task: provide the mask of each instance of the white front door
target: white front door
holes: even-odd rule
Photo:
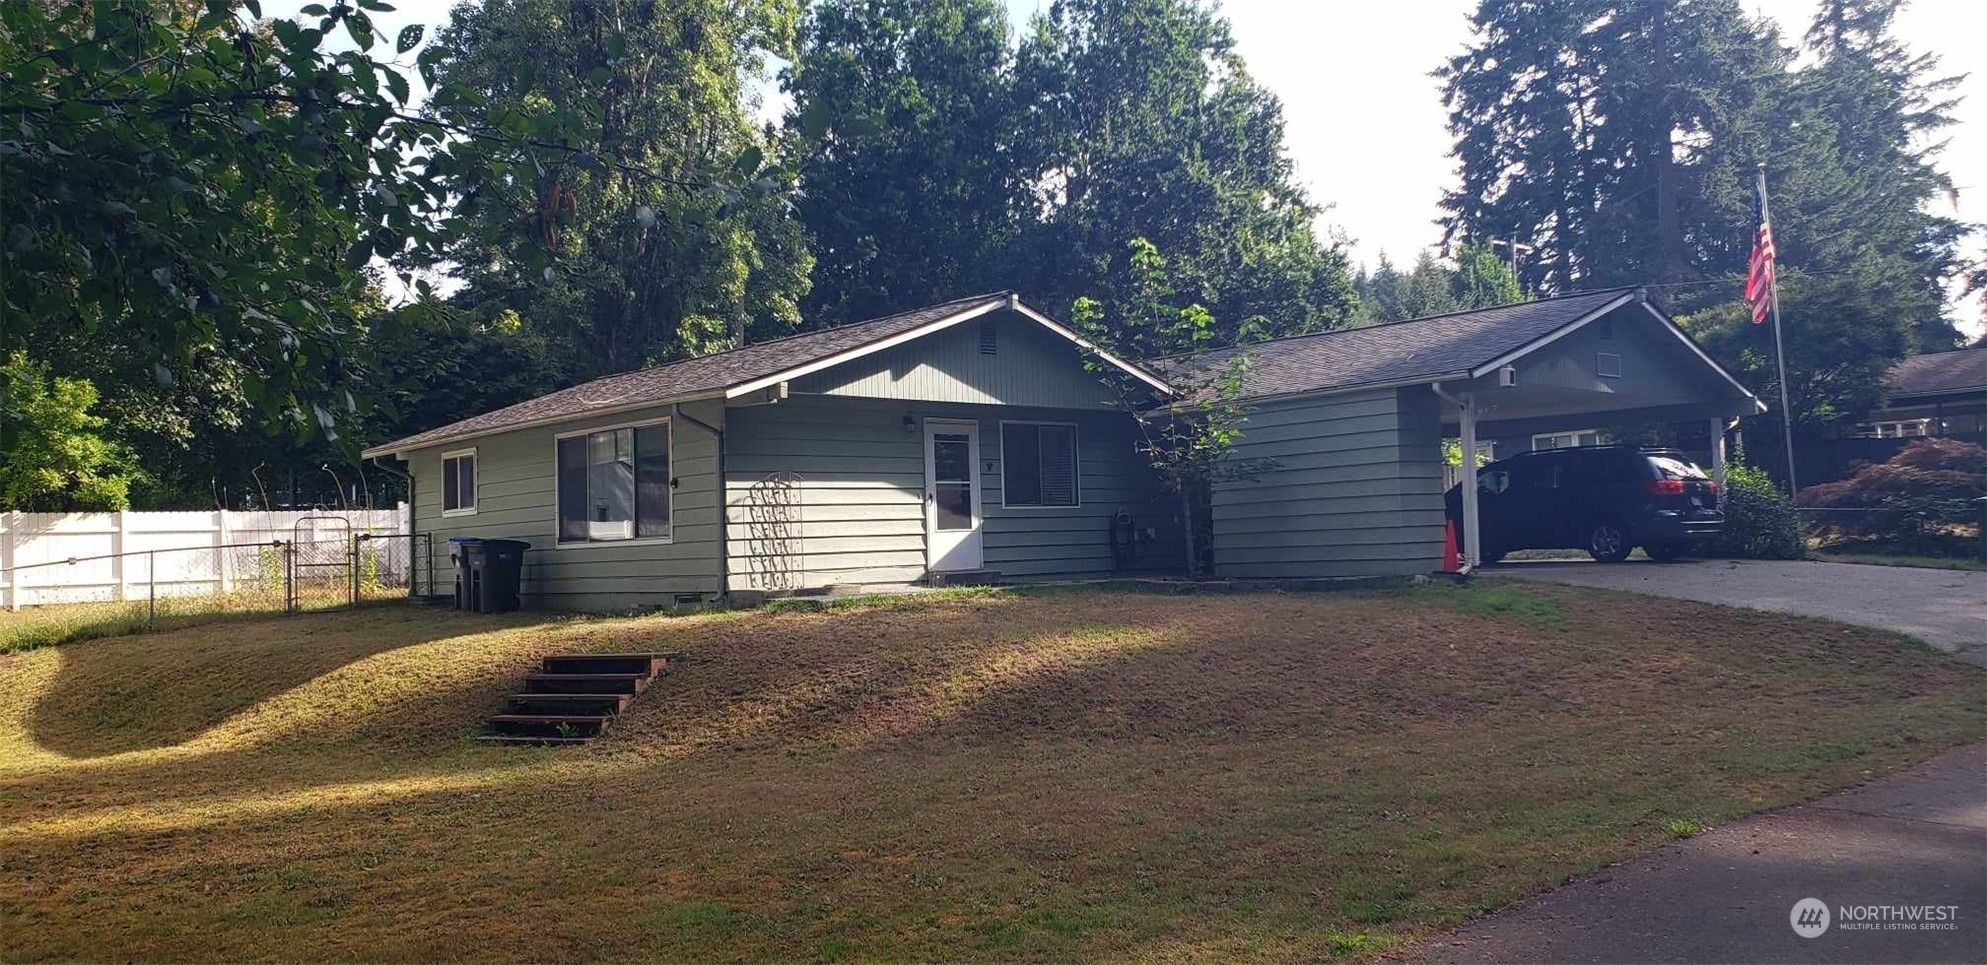
[[[980,493],[978,423],[926,419],[924,427],[926,472],[925,502],[927,563],[931,571],[958,571],[979,569],[983,566],[981,497]]]

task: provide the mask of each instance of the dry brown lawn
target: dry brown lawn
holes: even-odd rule
[[[1554,586],[1347,595],[993,594],[827,611],[596,620],[479,617],[407,607],[228,623],[0,656],[0,959],[30,959],[1290,959],[1369,955],[1707,824],[1827,792],[1987,736],[1987,674],[1881,632],[1769,614]],[[682,649],[690,659],[635,704],[608,739],[578,750],[481,747],[469,738],[541,654],[572,649]]]

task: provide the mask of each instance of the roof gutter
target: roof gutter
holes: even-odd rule
[[[626,412],[723,398],[723,391],[715,391],[629,403],[599,406],[585,411],[538,418],[427,440],[411,445],[405,439],[363,450],[361,454],[363,458],[371,459],[383,456],[399,456],[404,453],[522,430],[577,421],[589,418]]]
[[[415,518],[415,479],[411,473],[400,469],[392,463],[399,460],[381,456],[372,456],[369,460],[379,469],[389,474],[403,478],[406,482],[409,532],[407,534],[410,543],[409,557],[408,597],[413,598],[419,595],[418,579],[414,573],[413,548],[413,530]]]
[[[682,410],[680,403],[670,405],[672,416],[702,429],[714,437],[716,444],[715,467],[717,547],[717,569],[719,581],[719,604],[729,603],[728,548],[728,518],[725,431]]]

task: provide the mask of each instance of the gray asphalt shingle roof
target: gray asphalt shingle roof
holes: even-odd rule
[[[972,296],[897,314],[750,345],[732,351],[678,361],[601,378],[368,449],[367,453],[402,452],[515,426],[585,416],[590,411],[676,401],[729,388],[868,345],[973,308],[1007,299],[1006,291]]]
[[[1914,356],[1904,359],[1892,368],[1886,377],[1886,384],[1892,397],[1909,397],[1987,392],[1987,346]]]
[[[1469,371],[1541,338],[1634,291],[1630,288],[1619,288],[1370,326],[1282,338],[1206,353],[1201,358],[1206,366],[1226,366],[1238,353],[1251,353],[1251,367],[1243,383],[1243,398],[1250,398],[1411,382]],[[1185,358],[1156,360],[1146,365],[1166,375],[1184,375]]]

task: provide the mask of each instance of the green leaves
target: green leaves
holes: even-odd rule
[[[348,34],[361,50],[370,50],[376,40],[370,19],[364,13],[352,12],[345,17],[344,21]],[[362,0],[361,6],[367,5]]]
[[[421,44],[425,31],[424,25],[414,24],[404,27],[399,33],[396,40],[396,54],[404,54]]]

